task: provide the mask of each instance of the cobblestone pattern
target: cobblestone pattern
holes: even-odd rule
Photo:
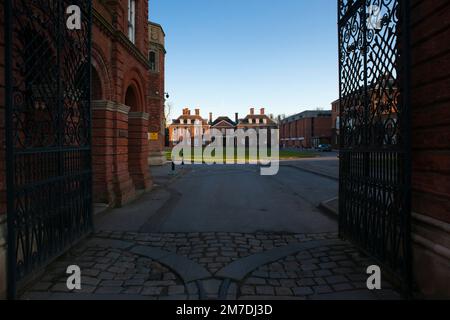
[[[25,293],[69,293],[66,285],[67,275],[66,270],[69,265],[79,265],[82,270],[82,290],[76,293],[119,295],[143,296],[149,299],[198,299],[200,294],[194,283],[186,284],[171,270],[154,260],[133,254],[129,251],[132,247],[141,245],[154,247],[186,257],[203,266],[213,274],[232,262],[251,255],[291,244],[319,240],[337,240],[337,233],[307,235],[303,234],[297,235],[259,233],[255,234],[223,233],[139,234],[135,233],[101,232],[94,236],[100,238],[126,241],[134,245],[126,249],[96,247],[95,242],[87,240],[49,266],[42,278]],[[366,289],[367,267],[376,263],[361,255],[355,247],[342,241],[342,245],[336,245],[307,250],[261,267],[255,270],[241,283],[231,283],[225,297],[229,299],[277,298],[284,299],[306,299],[329,293],[350,292],[360,289]],[[205,298],[218,298],[218,290],[223,280],[213,278],[202,281]],[[388,283],[383,283],[383,288],[391,289]]]
[[[82,271],[82,289],[75,294],[84,294],[88,293],[116,295],[141,295],[151,299],[161,299],[172,296],[186,297],[186,290],[184,284],[175,274],[159,263],[150,259],[138,256],[116,248],[108,248],[90,247],[88,241],[87,245],[78,246],[49,266],[42,279],[27,291],[32,292],[69,293],[66,283],[67,279],[66,268],[71,265],[78,265]]]
[[[240,287],[238,295],[243,299],[268,296],[273,297],[278,297],[308,299],[319,295],[359,290],[367,290],[367,267],[377,263],[359,253],[356,248],[343,242],[343,245],[316,248],[286,257],[276,262],[260,267],[249,276]],[[382,288],[391,291],[392,287],[387,283],[383,282]]]
[[[316,240],[335,239],[339,238],[336,233],[315,234],[308,235],[304,234],[284,234],[262,233],[251,234],[233,233],[187,233],[143,234],[116,232],[102,232],[97,235],[99,237],[109,238],[126,241],[133,241],[139,244],[155,247],[184,256],[196,262],[204,267],[213,274],[234,261],[254,254],[263,252],[277,247],[281,247],[288,244]]]

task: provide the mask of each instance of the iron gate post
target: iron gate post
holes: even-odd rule
[[[405,0],[338,0],[339,73],[340,139],[341,155],[340,159],[339,210],[339,232],[341,237],[351,241],[358,247],[378,260],[383,266],[386,273],[394,275],[399,281],[405,295],[409,295],[412,281],[411,204],[411,155],[410,64],[410,30],[409,1]],[[377,25],[372,28],[369,24],[372,18],[377,18]],[[377,6],[377,17],[371,17],[374,4]]]
[[[15,261],[16,254],[15,241],[14,214],[14,166],[13,143],[13,131],[12,118],[13,98],[12,94],[13,90],[12,61],[13,34],[12,17],[12,0],[6,0],[4,3],[5,8],[4,12],[5,34],[5,116],[6,157],[7,201],[7,287],[7,295],[8,299],[16,299],[16,270]]]
[[[67,0],[54,2],[5,0],[4,5],[5,37],[5,107],[7,234],[7,297],[15,300],[19,288],[31,279],[36,270],[44,268],[48,262],[63,253],[92,229],[92,151],[91,146],[92,136],[90,99],[91,63],[92,3],[88,0]],[[82,10],[82,29],[74,31],[66,28],[64,7],[75,2]]]

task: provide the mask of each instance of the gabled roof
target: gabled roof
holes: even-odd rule
[[[221,123],[223,122],[229,125],[234,127],[237,124],[228,117],[224,116],[223,117],[219,117],[213,122],[212,122],[211,126],[216,126]]]

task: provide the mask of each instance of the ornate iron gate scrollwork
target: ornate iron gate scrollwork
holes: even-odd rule
[[[7,159],[8,251],[8,285],[10,297],[14,297],[17,283],[25,280],[35,271],[69,247],[91,229],[91,198],[91,151],[90,78],[91,34],[91,1],[81,0],[35,0],[6,0],[5,4],[6,70],[6,95]],[[65,10],[72,5],[77,5],[81,10],[81,30],[69,30],[65,23],[69,16]]]
[[[408,22],[407,1],[397,0],[338,0],[339,20],[340,96],[340,136],[341,140],[340,189],[340,235],[350,240],[383,263],[383,268],[400,280],[405,290],[409,290],[411,273],[410,206],[410,167],[408,81],[408,51],[403,49],[408,47]]]

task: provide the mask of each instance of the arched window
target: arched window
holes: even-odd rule
[[[92,100],[102,100],[103,98],[102,85],[99,74],[98,73],[96,69],[92,66],[91,67],[91,80],[92,78],[91,92]]]
[[[136,0],[128,0],[128,36],[130,41],[134,43],[135,43],[136,29]]]
[[[149,59],[150,69],[151,71],[156,72],[158,71],[157,64],[157,55],[155,51],[150,51],[149,54]]]

